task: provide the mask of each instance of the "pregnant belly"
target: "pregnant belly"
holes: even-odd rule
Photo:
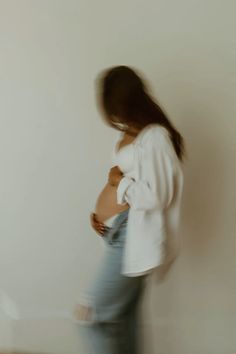
[[[95,208],[95,212],[97,215],[97,219],[102,222],[104,222],[109,218],[129,208],[129,204],[121,205],[117,204],[117,188],[110,185],[111,184],[106,184],[104,188],[100,194],[97,200]]]

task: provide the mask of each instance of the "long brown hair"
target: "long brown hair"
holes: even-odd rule
[[[134,70],[126,66],[119,66],[108,69],[100,75],[98,79],[99,91],[99,99],[104,115],[106,122],[112,127],[118,130],[128,132],[130,127],[136,128],[139,130],[149,124],[156,123],[166,128],[170,135],[174,148],[179,159],[183,161],[184,151],[184,141],[181,135],[172,124],[158,104],[153,99],[150,95],[144,82]]]

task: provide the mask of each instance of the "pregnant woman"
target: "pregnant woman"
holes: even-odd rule
[[[139,304],[148,276],[156,272],[164,265],[171,264],[178,254],[178,229],[183,181],[183,176],[181,167],[184,151],[184,143],[180,134],[175,128],[158,105],[151,97],[142,79],[133,69],[123,66],[118,66],[105,71],[99,78],[99,101],[106,121],[111,127],[120,131],[121,135],[113,150],[111,168],[108,175],[108,181],[98,198],[94,212],[91,216],[91,225],[96,232],[104,241],[107,246],[102,264],[97,271],[94,279],[85,296],[80,302],[76,311],[77,320],[82,324],[83,337],[91,347],[91,353],[104,354],[137,354],[138,350],[137,319]]]

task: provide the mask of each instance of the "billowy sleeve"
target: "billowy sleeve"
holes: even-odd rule
[[[147,140],[142,148],[138,163],[138,167],[139,171],[135,174],[138,176],[137,180],[127,177],[123,177],[120,182],[117,189],[117,203],[122,205],[128,203],[131,208],[138,210],[150,210],[154,209],[163,210],[171,203],[174,193],[174,184],[175,166],[174,159],[171,152],[170,144],[173,144],[164,136],[156,136],[153,134]]]

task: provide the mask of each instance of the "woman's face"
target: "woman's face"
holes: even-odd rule
[[[112,114],[111,119],[112,121],[116,123],[116,125],[124,131],[131,135],[135,135],[142,129],[133,123],[134,124],[130,123],[131,124],[126,123],[122,120],[123,119],[117,116],[113,115]]]

